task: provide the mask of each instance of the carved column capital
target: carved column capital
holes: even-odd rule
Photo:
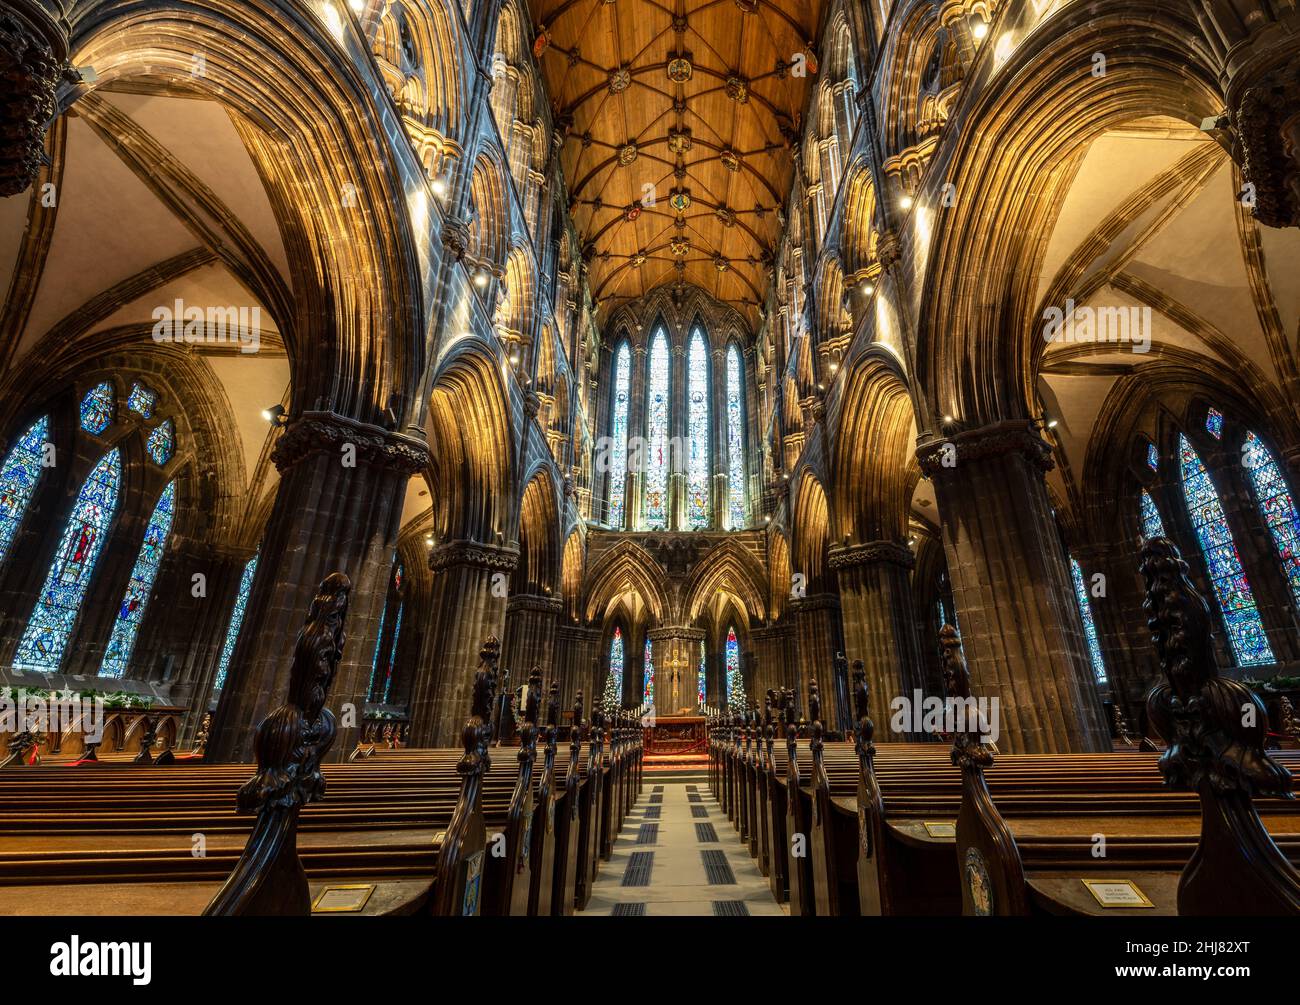
[[[514,594],[507,602],[506,609],[509,614],[524,611],[530,611],[550,615],[558,615],[563,608],[563,601],[559,598],[542,594]]]
[[[342,459],[344,448],[350,444],[354,449],[353,459],[356,463],[411,474],[424,470],[431,462],[427,445],[418,440],[329,412],[306,412],[291,421],[273,448],[271,459],[281,473],[307,457],[327,452]]]
[[[78,79],[68,63],[68,40],[63,30],[42,6],[29,0],[17,0],[6,5],[11,9],[0,15],[0,79],[5,80],[0,92],[0,134],[6,138],[0,150],[0,197],[9,197],[25,191],[32,185],[45,161],[44,142],[46,127],[57,111],[57,88],[62,79]]]
[[[431,570],[437,571],[453,566],[466,565],[493,571],[511,572],[517,567],[520,552],[516,549],[469,541],[453,541],[441,544],[432,549],[429,556],[429,566]]]
[[[939,437],[920,445],[915,453],[923,475],[933,478],[953,475],[965,464],[1018,453],[1045,473],[1054,467],[1050,446],[1038,433],[1033,423],[1027,420],[1012,420],[958,433],[948,437]]]
[[[1245,91],[1233,114],[1241,156],[1243,176],[1254,186],[1254,215],[1260,222],[1272,227],[1300,226],[1300,63],[1296,63],[1264,78]]]
[[[877,540],[855,545],[838,545],[829,549],[828,560],[830,568],[837,571],[864,565],[880,563],[889,563],[911,571],[915,566],[915,556],[907,546],[888,540]]]
[[[470,246],[471,236],[468,224],[459,218],[449,216],[444,219],[440,235],[442,243],[458,260],[464,258]]]

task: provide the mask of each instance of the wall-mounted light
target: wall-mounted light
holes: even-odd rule
[[[262,418],[274,425],[283,425],[287,420],[285,407],[278,403],[261,411]]]
[[[438,176],[433,179],[431,185],[433,193],[440,199],[445,199],[449,191],[449,186],[445,178]]]
[[[861,286],[861,290],[864,295],[871,295],[875,290],[874,285],[868,281],[864,281]]]
[[[910,195],[903,195],[899,201],[900,208],[904,211],[908,211],[912,208],[914,201]]]
[[[486,286],[489,280],[490,276],[486,269],[480,268],[473,274],[473,282],[477,287],[482,288]]]
[[[977,20],[972,28],[972,35],[977,41],[982,40],[987,36],[989,28],[987,23],[982,20]]]

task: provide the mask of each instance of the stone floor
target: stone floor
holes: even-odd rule
[[[587,908],[580,914],[600,916],[688,916],[783,915],[787,910],[776,903],[763,876],[707,787],[707,778],[691,783],[659,782],[647,775],[640,799],[632,809],[614,845],[611,860],[602,863]]]

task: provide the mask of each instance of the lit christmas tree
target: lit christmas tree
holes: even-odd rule
[[[610,716],[620,708],[624,665],[623,641],[620,627],[616,627],[611,644],[609,670],[605,683],[601,704],[602,710]]]
[[[730,628],[727,636],[725,651],[726,661],[727,699],[728,709],[733,712],[744,711],[747,701],[745,692],[743,674],[740,666],[739,647],[734,628]]]

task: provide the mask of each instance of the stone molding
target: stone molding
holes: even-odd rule
[[[938,437],[918,446],[916,456],[922,473],[928,477],[950,477],[967,464],[1018,454],[1044,473],[1055,467],[1051,447],[1038,433],[1034,424],[1028,420],[1011,420],[957,433],[949,437]],[[950,465],[943,463],[949,458],[948,449],[950,445],[955,448],[954,464]]]
[[[518,550],[470,541],[454,541],[441,544],[432,549],[429,556],[429,569],[437,571],[454,566],[470,566],[489,570],[510,572],[516,568],[519,560]]]
[[[339,456],[345,443],[355,445],[357,463],[411,475],[426,469],[432,460],[427,445],[415,439],[391,432],[380,427],[358,422],[329,412],[306,412],[288,424],[272,450],[272,461],[281,473],[310,456],[326,452]]]
[[[905,545],[890,540],[876,540],[855,545],[839,545],[829,549],[828,558],[829,568],[837,571],[871,564],[884,563],[896,565],[907,570],[914,569],[916,562],[914,553]]]

